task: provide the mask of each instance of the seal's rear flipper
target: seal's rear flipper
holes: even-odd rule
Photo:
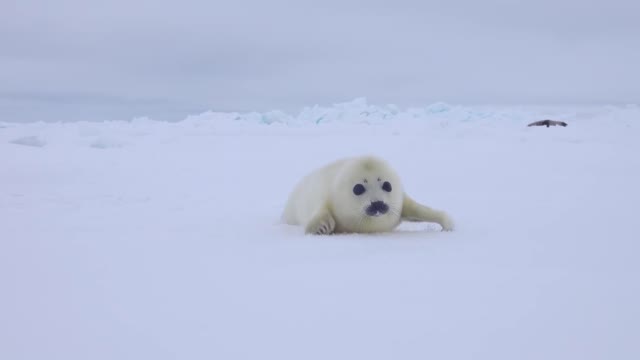
[[[454,229],[454,225],[452,220],[445,212],[433,209],[418,203],[405,194],[403,201],[403,206],[401,214],[401,219],[405,221],[416,222],[429,222],[438,223],[444,231],[450,231]]]

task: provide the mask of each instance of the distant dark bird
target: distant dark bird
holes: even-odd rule
[[[561,121],[547,120],[542,120],[530,123],[528,126],[546,126],[546,127],[559,125],[565,127],[567,126],[567,123]]]

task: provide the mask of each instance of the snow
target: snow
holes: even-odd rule
[[[11,143],[20,145],[37,147],[41,147],[47,144],[36,136],[24,136],[26,137],[21,137],[14,139],[10,141]]]
[[[207,112],[171,124],[141,117],[128,122],[0,123],[0,286],[0,359],[616,359],[637,359],[640,355],[639,231],[636,223],[640,176],[640,109],[636,106],[501,107],[436,104],[414,109],[370,105],[363,99],[327,107],[316,106],[292,115],[278,111],[248,114]],[[419,201],[451,213],[457,224],[456,232],[440,232],[436,224],[404,224],[391,234],[305,237],[301,228],[279,224],[279,217],[291,187],[307,172],[338,157],[367,153],[379,155],[390,161],[404,179],[406,189]],[[569,127],[526,127],[529,122],[546,118],[567,121]]]

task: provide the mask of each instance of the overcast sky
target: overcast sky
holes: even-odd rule
[[[235,1],[83,0],[0,0],[0,121],[61,120],[98,120],[144,116],[173,120],[207,110],[230,111],[262,111],[278,109],[296,113],[304,106],[327,105],[363,96],[371,103],[420,107],[439,100],[455,104],[608,103],[640,103],[640,1],[548,0],[525,1],[493,0],[393,1],[291,0]]]

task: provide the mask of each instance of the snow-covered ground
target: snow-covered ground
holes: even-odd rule
[[[469,108],[438,104],[416,109],[369,105],[362,99],[349,103],[307,109],[295,117],[277,111],[264,114],[205,113],[174,124],[139,118],[129,122],[0,124],[0,359],[575,359],[639,359],[640,353],[640,235],[637,205],[640,201],[640,110],[639,106],[530,108],[482,107]],[[291,188],[305,173],[338,157],[372,153],[389,160],[404,179],[406,189],[418,200],[452,214],[458,230],[444,234],[436,224],[404,224],[391,234],[305,237],[301,228],[279,224],[279,217]],[[526,127],[529,122],[546,118],[568,121],[568,128]]]

